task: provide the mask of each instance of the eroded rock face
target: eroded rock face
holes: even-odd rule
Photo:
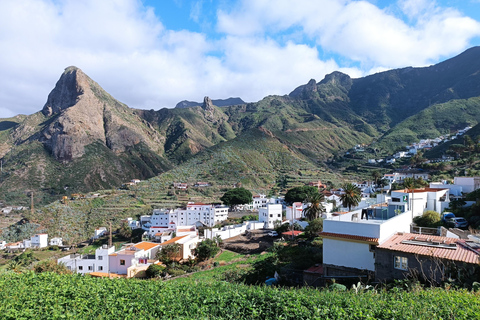
[[[68,67],[65,71],[50,94],[42,112],[46,116],[52,117],[50,123],[42,130],[40,140],[52,153],[57,160],[64,161],[69,161],[84,155],[86,146],[94,142],[100,142],[116,152],[123,152],[126,147],[135,145],[143,141],[154,149],[158,149],[160,138],[157,132],[153,129],[143,125],[141,120],[131,112],[129,108],[115,100],[98,85],[79,69],[75,67]]]

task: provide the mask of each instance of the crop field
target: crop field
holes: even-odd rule
[[[401,290],[373,292],[369,291],[357,294],[353,291],[341,292],[314,289],[276,288],[261,286],[249,286],[221,281],[217,282],[205,282],[193,280],[182,282],[123,279],[105,279],[74,275],[59,275],[50,273],[36,274],[31,272],[22,274],[10,273],[0,274],[0,319],[57,319],[61,318],[74,319],[427,319],[478,319],[480,304],[479,294],[466,291],[436,289],[407,292]]]

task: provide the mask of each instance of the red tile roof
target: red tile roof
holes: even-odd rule
[[[332,233],[328,232],[321,232],[319,235],[324,238],[339,238],[345,240],[351,240],[356,241],[367,242],[373,244],[378,244],[379,239],[377,238],[353,235],[345,234]]]
[[[170,244],[175,243],[181,239],[188,236],[189,235],[184,235],[186,236],[182,236],[176,237],[174,238],[164,242],[159,245],[166,245]]]
[[[143,242],[138,243],[133,246],[135,247],[142,250],[149,250],[159,245],[158,243],[155,243],[143,241]]]
[[[383,249],[428,256],[474,264],[480,263],[480,255],[473,250],[469,249],[464,240],[438,236],[422,235],[406,233],[402,234],[400,233],[393,236],[379,246],[378,248]],[[451,248],[437,247],[434,245],[423,245],[408,243],[404,242],[413,239],[416,237],[419,241],[421,237],[424,240],[434,241],[440,243],[452,243],[456,244],[456,248]]]
[[[323,274],[323,265],[319,265],[317,266],[313,266],[306,270],[304,270],[304,273],[308,273]]]
[[[289,231],[281,233],[282,235],[289,236],[297,236],[302,233],[303,233],[303,231],[293,230],[294,231]]]

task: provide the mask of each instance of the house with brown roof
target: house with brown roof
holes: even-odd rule
[[[455,278],[457,275],[452,270],[463,268],[473,270],[479,270],[480,264],[480,243],[473,241],[437,236],[406,233],[397,233],[375,248],[375,272],[377,281],[391,281],[397,279],[404,279],[412,276],[428,282],[433,285],[438,285],[450,277]]]

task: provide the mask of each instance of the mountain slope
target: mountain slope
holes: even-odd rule
[[[65,71],[50,94],[42,111],[26,117],[2,132],[3,171],[0,182],[0,193],[4,194],[6,199],[21,196],[27,190],[36,190],[39,199],[46,201],[66,192],[84,192],[101,188],[110,188],[132,178],[147,178],[169,169],[171,165],[169,161],[163,157],[162,138],[156,130],[143,121],[129,108],[112,97],[78,68],[68,67]]]

